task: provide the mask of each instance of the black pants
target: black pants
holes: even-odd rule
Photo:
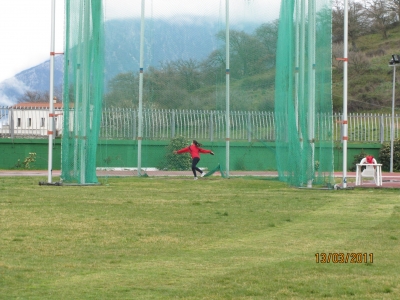
[[[194,177],[197,177],[196,172],[197,171],[201,173],[204,173],[196,166],[197,164],[200,160],[200,158],[196,158],[198,157],[192,159],[192,171],[194,175]]]

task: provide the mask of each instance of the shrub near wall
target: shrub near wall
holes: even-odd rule
[[[0,158],[0,169],[18,169],[18,160],[21,164],[29,155],[29,153],[36,153],[36,161],[30,165],[30,169],[48,169],[48,153],[49,151],[48,140],[42,139],[0,139],[0,150],[2,154]],[[55,139],[53,145],[53,169],[60,169],[61,145],[59,139]]]
[[[382,170],[387,171],[391,170],[390,169],[391,149],[391,144],[389,143],[385,143],[380,150],[378,163],[382,163]],[[398,139],[393,141],[393,171],[395,172],[399,172],[400,170],[400,139]]]

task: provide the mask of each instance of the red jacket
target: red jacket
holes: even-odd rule
[[[198,147],[193,144],[185,148],[178,150],[177,153],[179,154],[187,152],[189,152],[192,158],[200,158],[200,154],[198,153],[210,153],[213,151],[204,149]]]

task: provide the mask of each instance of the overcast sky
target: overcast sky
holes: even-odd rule
[[[0,0],[0,82],[15,75],[20,72],[48,60],[50,56],[51,20],[51,6],[52,0]],[[223,22],[225,18],[225,0],[146,0],[146,18],[172,18],[180,14],[190,16],[197,15],[214,17]],[[232,23],[248,20],[272,21],[279,17],[280,0],[230,0],[230,19]],[[134,16],[140,16],[140,10],[141,0],[105,0],[105,19],[118,18],[126,18]],[[63,52],[64,38],[64,0],[55,0],[56,14],[56,23],[55,52]]]

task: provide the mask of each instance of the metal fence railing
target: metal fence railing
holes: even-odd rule
[[[226,136],[225,111],[197,110],[171,110],[148,109],[143,111],[143,140],[164,140],[179,136],[214,141],[225,140]],[[47,137],[48,119],[48,109],[38,107],[22,108],[10,107],[0,107],[0,137],[22,138],[27,137],[43,138]],[[275,126],[286,126],[282,124],[276,125],[274,112],[258,111],[231,111],[230,116],[230,140],[235,141],[275,141]],[[369,142],[382,143],[390,141],[391,124],[392,118],[390,114],[364,113],[353,113],[348,115],[348,134],[350,142]],[[136,139],[138,132],[138,112],[134,109],[127,109],[109,108],[103,110],[100,134],[101,139]],[[342,129],[342,115],[338,113],[332,114],[321,114],[316,117],[315,140],[331,140],[337,142],[341,141]],[[62,134],[63,118],[62,111],[56,110],[58,116],[54,118],[56,133]],[[394,120],[394,139],[399,139],[400,116],[396,114]]]

